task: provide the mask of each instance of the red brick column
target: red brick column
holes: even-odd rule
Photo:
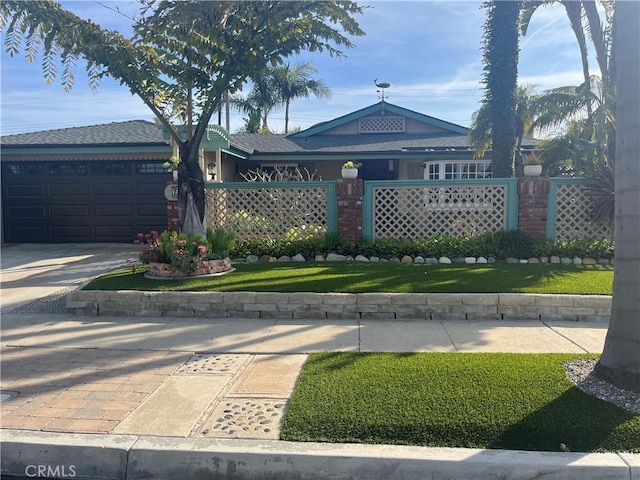
[[[363,184],[362,179],[357,178],[355,179],[338,179],[336,188],[337,202],[337,212],[338,234],[344,239],[360,244],[362,241],[362,219],[363,213],[362,209],[363,189]]]
[[[549,190],[549,179],[545,176],[539,177],[520,177],[518,180],[518,220],[519,230],[523,231],[536,238],[545,239],[546,235],[547,211],[547,201]]]

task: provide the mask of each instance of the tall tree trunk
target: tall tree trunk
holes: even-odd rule
[[[196,151],[195,160],[192,156],[193,143],[189,141],[180,144],[180,156],[181,160],[178,171],[178,181],[179,185],[178,192],[178,212],[180,227],[180,231],[190,234],[196,234],[205,235],[204,216],[205,218],[205,201],[204,174],[199,164],[197,152]]]
[[[611,317],[603,351],[596,370],[597,375],[612,383],[625,388],[640,392],[640,68],[640,3],[635,1],[619,1],[615,8],[616,36],[614,41],[617,45],[615,61],[617,65],[617,106],[616,110],[617,130],[615,180],[616,211],[615,218],[615,261]]]
[[[288,133],[289,115],[290,100],[288,98],[285,102],[285,128],[284,133],[286,134]]]
[[[485,100],[488,104],[492,135],[492,173],[494,177],[509,177],[513,175],[513,165],[515,153],[516,131],[516,108],[517,68],[519,53],[519,36],[518,27],[521,1],[508,1],[494,0],[485,3],[488,13],[488,18],[484,28],[484,80],[486,85]]]

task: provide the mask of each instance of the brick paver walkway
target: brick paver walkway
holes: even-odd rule
[[[23,347],[2,347],[1,378],[3,392],[21,392],[18,396],[2,403],[1,414],[1,424],[3,428],[65,432],[108,433],[121,421],[133,411],[181,365],[190,357],[192,353],[176,352],[127,351],[104,349],[70,349]]]

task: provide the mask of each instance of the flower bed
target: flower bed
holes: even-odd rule
[[[227,257],[224,259],[211,260],[203,262],[200,267],[192,271],[185,273],[178,268],[168,263],[153,262],[149,262],[149,267],[148,276],[151,277],[172,278],[179,277],[189,277],[200,276],[223,273],[227,271],[231,270],[231,259]]]
[[[208,228],[205,237],[174,232],[164,232],[160,234],[154,231],[149,234],[139,234],[135,243],[141,245],[140,262],[149,265],[149,272],[145,275],[150,278],[176,278],[200,276],[223,273],[232,270],[229,252],[235,238],[235,233],[221,229],[212,230]],[[135,272],[135,264],[131,267]]]

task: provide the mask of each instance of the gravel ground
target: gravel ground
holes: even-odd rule
[[[77,285],[72,287],[67,287],[47,296],[40,298],[20,306],[10,311],[10,313],[17,313],[32,314],[36,313],[41,314],[67,314],[66,305],[67,294],[77,289]]]
[[[635,414],[640,415],[640,393],[630,391],[618,388],[604,381],[597,378],[593,373],[597,360],[577,360],[564,365],[567,376],[576,386],[586,393],[625,409]]]

